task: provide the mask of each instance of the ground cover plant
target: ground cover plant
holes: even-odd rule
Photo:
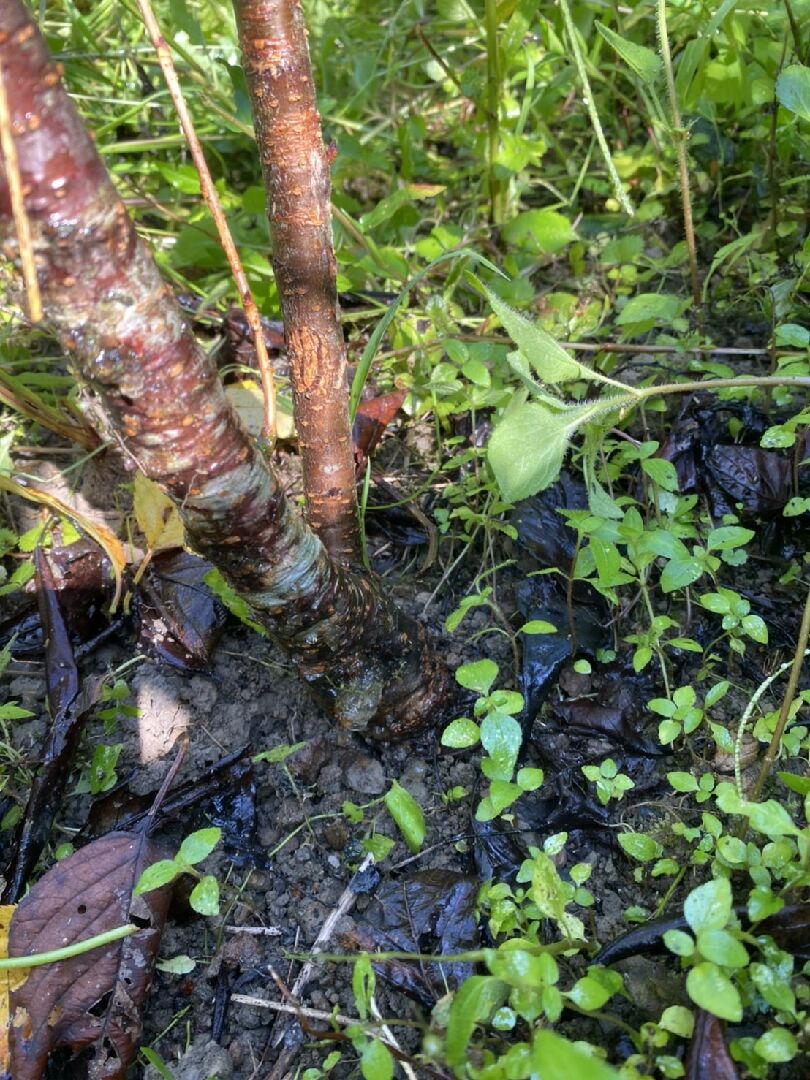
[[[112,340],[128,319],[120,284],[92,303],[93,257],[76,249],[69,286],[48,268],[47,229],[66,244],[78,212],[53,209],[25,175],[47,182],[35,146],[39,113],[17,109],[32,37],[0,44],[0,130],[7,187],[24,180],[4,211],[0,464],[2,507],[0,809],[7,959],[2,961],[0,1068],[19,1076],[280,1077],[794,1077],[808,1074],[809,643],[807,390],[810,385],[806,218],[810,77],[806,4],[584,3],[305,4],[310,52],[331,177],[336,270],[349,372],[331,348],[332,381],[347,385],[354,448],[339,423],[307,419],[304,388],[322,388],[290,338],[314,336],[320,316],[296,281],[315,281],[318,255],[284,266],[295,245],[276,210],[273,146],[305,127],[295,115],[300,89],[273,83],[272,36],[245,29],[288,5],[241,3],[226,3],[156,2],[157,52],[145,4],[46,2],[33,14],[143,243],[190,320],[188,385],[219,385],[253,435],[239,443],[252,462],[271,461],[288,536],[308,537],[296,500],[330,552],[322,573],[375,598],[339,615],[341,642],[309,616],[294,574],[288,609],[261,602],[278,564],[269,547],[223,556],[197,499],[199,463],[180,477],[165,432],[205,414],[178,393],[172,422],[138,442],[126,386],[102,427],[58,340],[78,339],[74,368],[104,380],[117,343],[95,349],[98,319]],[[295,669],[319,684],[341,719],[379,722],[398,692],[374,664],[391,629],[418,643],[404,697],[429,673],[407,710],[409,742],[369,741],[310,702]],[[263,350],[274,366],[276,443],[268,446],[267,379],[244,286],[234,279],[164,76],[169,53],[262,322]],[[330,505],[329,475],[355,472],[360,531],[352,528],[354,493]],[[168,488],[180,510],[115,451],[116,427],[144,470]],[[281,637],[290,618],[299,644],[278,653],[261,632]],[[89,194],[116,205],[98,163]],[[454,692],[437,677],[436,653],[453,673]],[[75,122],[69,148],[91,157]],[[318,437],[335,464],[319,474]]]

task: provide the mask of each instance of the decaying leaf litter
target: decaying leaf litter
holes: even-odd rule
[[[149,1023],[156,1033],[176,1021],[159,1048],[165,1061],[184,1040],[182,1018],[193,1013],[198,1042],[186,1053],[188,1076],[207,1071],[253,1076],[267,1043],[266,1020],[257,1006],[238,1003],[245,995],[277,997],[279,988],[268,968],[291,984],[282,948],[301,949],[299,934],[312,943],[345,890],[349,869],[363,858],[357,841],[367,832],[354,811],[340,813],[348,790],[361,802],[380,796],[395,777],[428,812],[427,852],[413,864],[404,847],[392,871],[368,869],[357,883],[353,926],[334,940],[344,945],[395,940],[409,952],[444,948],[443,920],[452,914],[460,934],[470,923],[472,885],[491,876],[514,883],[531,845],[563,830],[572,834],[560,870],[578,860],[594,863],[594,877],[621,882],[596,908],[597,940],[604,943],[622,928],[621,909],[637,899],[625,858],[615,844],[616,804],[608,810],[581,771],[611,756],[636,785],[618,806],[621,821],[643,831],[659,819],[672,795],[664,775],[673,765],[656,736],[657,721],[637,705],[656,694],[649,672],[635,673],[625,652],[593,672],[599,652],[616,643],[616,623],[603,599],[588,585],[566,588],[561,575],[525,576],[552,568],[571,574],[571,532],[556,514],[541,531],[551,551],[533,552],[526,522],[547,512],[546,501],[571,510],[587,504],[564,477],[560,485],[515,510],[513,539],[502,541],[502,553],[520,566],[503,571],[495,600],[512,625],[539,619],[569,628],[565,641],[537,638],[522,650],[521,689],[532,705],[520,719],[524,737],[520,764],[547,772],[543,787],[518,799],[511,829],[470,820],[468,806],[443,805],[440,794],[460,786],[474,792],[480,780],[468,755],[438,748],[433,737],[408,750],[351,743],[336,748],[322,719],[301,697],[279,660],[267,676],[265,645],[233,628],[212,660],[215,678],[176,675],[148,660],[130,682],[140,698],[149,697],[158,749],[167,750],[181,730],[194,734],[187,769],[215,771],[216,759],[244,740],[256,751],[268,743],[268,722],[280,720],[289,744],[306,743],[289,758],[255,765],[256,779],[235,770],[225,777],[235,795],[198,807],[200,826],[227,821],[229,807],[249,824],[231,837],[233,875],[250,875],[244,890],[216,871],[232,891],[234,924],[271,933],[219,933],[221,948],[207,953],[214,963],[184,976],[162,974]],[[715,515],[739,508],[742,522],[767,522],[801,492],[794,483],[797,454],[766,452],[757,443],[764,428],[782,418],[742,413],[733,439],[727,422],[714,420],[712,406],[697,398],[672,418],[659,457],[674,463],[683,493],[693,490],[708,501]],[[724,579],[791,649],[798,623],[795,601],[769,568],[752,580],[745,568]],[[424,1015],[384,989],[384,977],[415,992],[423,1008],[448,988],[420,967],[388,970],[380,964],[377,1000],[385,1016]],[[714,1069],[729,1068],[721,1032],[703,1016],[696,1030],[686,1067],[697,1076],[706,1054],[717,1059]],[[807,548],[801,518],[768,528],[764,556],[776,565],[786,550]],[[460,598],[475,592],[474,568],[465,564],[451,588],[431,606],[437,632]],[[335,1000],[352,1015],[358,995],[341,995],[317,980],[309,1002],[326,1015]],[[420,611],[441,579],[436,573],[420,579],[421,599],[406,576],[399,585],[405,605]],[[665,966],[641,969],[632,985],[637,1004],[651,1008],[648,988],[667,972]],[[163,939],[168,951],[176,951],[175,934],[193,956],[199,943],[199,922],[171,928]],[[698,641],[713,642],[719,610],[697,612],[688,632]],[[162,782],[167,765],[156,763],[136,773],[129,785],[142,795]],[[688,649],[674,659],[673,681],[688,686],[697,662]],[[487,638],[486,651],[506,674],[514,657],[507,643]],[[99,671],[131,653],[115,639],[100,644]],[[632,468],[621,478],[622,490],[634,496],[654,472]],[[481,651],[450,637],[451,661],[477,660]],[[598,1043],[614,1037],[592,1031],[595,1022],[579,1019],[569,1031]],[[381,448],[395,460],[407,433],[404,425]],[[326,1021],[324,1015],[303,1024],[306,1040],[315,1039]],[[186,667],[195,650],[184,643],[169,661]],[[484,625],[484,606],[465,615],[465,629]],[[379,807],[372,812],[380,836],[394,831]],[[125,742],[118,772],[141,753]],[[802,933],[804,913],[800,906],[786,921]],[[229,1047],[225,1056],[206,1038],[210,1030]],[[187,819],[171,825],[177,842],[190,827]],[[729,775],[729,761],[716,760],[709,772]],[[199,584],[190,587],[213,611],[215,604]],[[63,820],[79,822],[86,807],[72,807]],[[471,947],[475,939],[449,937],[449,947]],[[149,719],[141,716],[140,750],[148,740]],[[180,601],[167,600],[157,616],[180,609]],[[751,681],[760,684],[769,672],[754,669]],[[128,794],[121,794],[122,814],[133,808]],[[241,1026],[243,1035],[228,1042],[228,1031]],[[29,685],[28,703],[40,703]],[[377,906],[387,914],[381,930]],[[458,913],[459,890],[466,908]],[[745,655],[756,668],[756,652]]]

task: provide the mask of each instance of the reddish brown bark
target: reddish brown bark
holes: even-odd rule
[[[346,562],[358,559],[356,487],[348,404],[346,349],[338,315],[335,261],[332,242],[329,162],[323,142],[309,58],[305,24],[299,0],[234,0],[245,72],[251,96],[259,151],[265,182],[272,246],[272,260],[283,313],[307,503],[307,518],[332,556]]]
[[[403,735],[429,722],[444,692],[444,668],[434,659],[423,629],[396,609],[374,578],[349,571],[328,556],[321,542],[288,505],[277,478],[241,426],[221,386],[213,363],[198,345],[144,243],[140,240],[22,0],[1,0],[0,5],[0,50],[45,316],[59,336],[100,417],[130,460],[165,489],[179,507],[191,546],[217,566],[289,655],[321,699],[330,702],[340,723],[378,735]],[[4,168],[0,173],[0,242],[8,258],[19,259]]]

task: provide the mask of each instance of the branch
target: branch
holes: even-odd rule
[[[323,144],[308,51],[305,24],[299,0],[234,0],[245,73],[251,96],[260,157],[264,175],[274,271],[281,300],[307,502],[307,519],[333,556],[344,562],[359,561],[355,472],[348,407],[346,349],[338,317],[335,258],[332,244],[329,159]]]

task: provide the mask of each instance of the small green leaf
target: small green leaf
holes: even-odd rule
[[[482,659],[478,661],[462,665],[456,670],[455,678],[459,685],[482,695],[488,693],[498,674],[499,669],[497,664],[489,659]]]
[[[580,1046],[556,1034],[547,1028],[536,1031],[532,1047],[531,1075],[533,1080],[620,1080],[619,1073],[597,1057],[588,1053]]]
[[[279,764],[283,762],[289,757],[306,745],[304,741],[293,744],[281,744],[270,750],[261,752],[255,755],[252,760],[255,763]]]
[[[742,618],[741,624],[742,628],[748,636],[758,643],[764,644],[768,644],[768,632],[767,627],[764,621],[760,616],[754,615],[747,615]]]
[[[774,1027],[763,1034],[754,1044],[754,1049],[759,1056],[769,1063],[785,1063],[793,1059],[798,1051],[798,1046],[795,1036],[788,1029],[781,1027]]]
[[[187,974],[194,970],[196,963],[192,958],[185,954],[181,954],[172,958],[159,960],[156,965],[159,971],[169,974],[182,975]]]
[[[687,975],[686,986],[689,997],[699,1007],[722,1019],[735,1023],[742,1019],[742,1004],[739,993],[729,978],[714,964],[705,960],[692,968]]]
[[[414,853],[418,852],[424,840],[426,829],[424,816],[422,810],[410,794],[394,780],[391,787],[384,797],[385,804],[398,827],[409,849]]]
[[[482,286],[491,306],[510,338],[536,371],[540,379],[547,384],[554,384],[591,376],[588,370],[566,352],[553,337],[540,327],[515,311],[486,286]]]
[[[714,685],[706,694],[704,704],[707,709],[712,707],[720,701],[726,694],[730,687],[730,682],[723,680]]]
[[[610,998],[613,993],[594,978],[589,976],[585,976],[577,981],[568,993],[564,995],[581,1008],[588,1010],[600,1009]]]
[[[745,948],[729,931],[722,929],[700,930],[697,936],[697,947],[703,957],[723,967],[736,968],[745,967],[749,961],[749,955]]]
[[[392,1080],[394,1073],[394,1060],[389,1050],[378,1038],[371,1038],[366,1044],[362,1052],[360,1062],[362,1075],[365,1080]]]
[[[457,1077],[465,1077],[471,1037],[476,1023],[486,1020],[504,1003],[509,991],[509,984],[490,976],[470,976],[455,993],[450,1009],[447,1024],[446,1047],[447,1061]]]
[[[374,856],[375,862],[380,863],[387,857],[394,845],[394,839],[378,834],[365,838],[362,842],[363,851]]]
[[[683,1006],[673,1005],[664,1009],[658,1025],[665,1030],[684,1038],[691,1038],[694,1026],[694,1017],[691,1011]]]
[[[691,773],[675,771],[667,774],[667,778],[670,784],[676,791],[686,793],[698,790],[698,781]]]
[[[775,800],[772,799],[762,803],[746,803],[743,812],[748,816],[751,827],[756,831],[772,837],[798,835],[800,831],[794,823],[784,806]]]
[[[480,731],[478,724],[466,717],[461,717],[452,721],[445,729],[441,738],[442,745],[452,748],[461,749],[476,745],[479,741]]]
[[[520,632],[531,635],[538,634],[550,634],[557,633],[557,628],[551,623],[544,620],[530,620],[522,626]]]
[[[647,862],[659,857],[663,851],[662,845],[651,837],[641,833],[630,833],[619,833],[617,838],[620,845],[627,855],[640,862]]]
[[[579,426],[605,409],[603,405],[591,404],[571,406],[556,412],[537,401],[529,401],[507,411],[494,429],[488,445],[488,459],[505,501],[514,502],[528,498],[551,485],[557,479],[570,439]]]
[[[376,984],[376,976],[367,953],[363,953],[354,964],[352,979],[352,990],[355,1003],[361,1020],[365,1021],[368,1017],[370,1001],[375,992]]]
[[[754,531],[736,526],[723,526],[712,530],[709,535],[706,546],[708,551],[717,550],[729,550],[743,546],[755,537]]]
[[[510,780],[522,740],[522,727],[513,717],[496,711],[486,716],[481,725],[481,743],[490,756],[492,767],[486,774],[490,779]]]
[[[761,886],[756,886],[749,894],[747,909],[749,918],[753,922],[758,922],[779,911],[784,907],[784,899],[774,894],[769,887]]]
[[[776,97],[782,105],[805,121],[810,121],[810,68],[801,64],[792,64],[783,69],[776,82]]]
[[[640,45],[620,35],[597,20],[596,25],[598,31],[603,37],[643,82],[650,86],[656,82],[661,72],[662,62],[657,53],[645,46]]]
[[[173,860],[166,859],[157,861],[145,869],[141,875],[134,889],[135,895],[139,895],[161,887],[175,880],[182,872],[182,868]]]
[[[787,772],[781,771],[777,774],[786,787],[800,795],[805,796],[810,793],[810,777],[802,776]]]
[[[221,828],[212,827],[199,830],[191,834],[183,840],[177,858],[180,862],[190,865],[194,865],[204,860],[214,849],[221,839]]]
[[[507,243],[526,251],[538,254],[554,254],[560,251],[575,239],[576,235],[568,218],[556,211],[545,209],[532,209],[518,214],[503,226],[502,234]],[[510,334],[506,322],[502,319],[503,324]]]
[[[215,916],[219,914],[219,885],[217,879],[212,875],[205,875],[195,886],[189,898],[189,902],[192,908],[200,914],[206,916]]]
[[[693,955],[695,948],[695,943],[691,936],[684,931],[676,930],[669,930],[664,932],[663,939],[664,943],[667,949],[675,955],[683,957],[687,957]]]
[[[637,295],[629,300],[620,313],[616,321],[618,325],[634,327],[638,325],[648,324],[652,326],[670,326],[675,318],[680,314],[682,307],[682,301],[676,296],[663,293],[643,293]]]
[[[689,557],[684,559],[673,559],[668,562],[661,573],[660,583],[663,592],[670,593],[677,589],[685,588],[697,581],[704,574],[704,568],[696,558]]]
[[[678,479],[676,469],[672,462],[663,458],[649,458],[641,462],[642,471],[661,488],[668,492],[678,492]]]
[[[687,895],[684,905],[684,914],[691,929],[696,933],[702,930],[725,928],[730,916],[732,905],[732,896],[730,882],[725,878],[717,878],[697,887]]]
[[[517,783],[522,790],[527,792],[536,790],[542,785],[544,778],[543,770],[539,768],[534,768],[524,767],[519,770],[516,777]]]
[[[764,1000],[775,1009],[793,1014],[796,1007],[795,995],[783,972],[775,970],[767,965],[755,962],[750,965],[749,972],[753,983]]]

